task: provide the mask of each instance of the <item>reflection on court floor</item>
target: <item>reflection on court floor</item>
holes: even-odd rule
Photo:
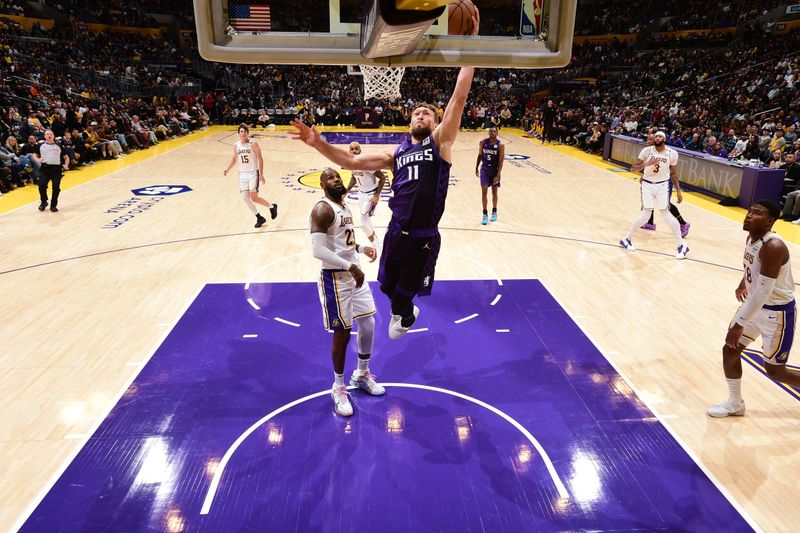
[[[731,531],[750,530],[746,522],[641,401],[542,284],[534,280],[437,281],[433,297],[419,300],[422,313],[413,331],[394,343],[385,337],[388,301],[373,287],[379,311],[372,369],[388,385],[385,397],[369,397],[353,390],[354,416],[348,420],[335,416],[328,391],[331,385],[330,334],[322,329],[315,283],[237,284],[207,285],[91,439],[29,518],[22,531],[132,531],[149,529],[171,531],[481,531],[648,530]],[[353,341],[346,372],[352,371],[356,355]]]

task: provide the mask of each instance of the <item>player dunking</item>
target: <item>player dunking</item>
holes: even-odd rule
[[[744,252],[744,275],[735,292],[737,298],[742,304],[730,324],[723,349],[723,367],[729,391],[728,399],[722,404],[709,408],[707,414],[713,417],[742,416],[745,412],[745,405],[741,395],[741,381],[742,373],[741,352],[760,335],[762,339],[764,367],[769,377],[792,387],[800,387],[800,372],[786,367],[794,336],[796,319],[795,310],[794,287],[789,250],[782,238],[772,231],[772,226],[781,216],[781,207],[770,201],[758,201],[751,206],[744,219],[743,229],[749,233]]]
[[[635,251],[631,238],[635,231],[648,221],[655,208],[662,212],[678,243],[676,259],[684,259],[689,250],[682,237],[679,222],[668,210],[670,189],[669,182],[671,181],[677,193],[677,202],[682,203],[682,194],[677,174],[677,167],[678,155],[676,151],[665,145],[666,137],[664,132],[659,131],[654,136],[654,145],[642,149],[636,161],[631,168],[632,173],[644,170],[640,185],[642,207],[639,218],[635,221],[627,233],[618,243],[629,251]]]
[[[500,185],[501,173],[503,165],[505,152],[505,146],[498,138],[498,130],[493,127],[488,130],[489,137],[480,141],[478,156],[476,163],[476,176],[479,176],[482,192],[482,204],[483,208],[482,219],[482,224],[486,225],[489,220],[487,210],[487,191],[490,186],[492,190],[492,206],[491,222],[497,221],[498,189]]]
[[[392,167],[394,176],[392,186],[394,195],[389,204],[392,216],[384,241],[378,276],[382,290],[390,298],[392,314],[389,325],[389,337],[394,340],[405,334],[416,320],[420,310],[413,304],[413,298],[430,294],[441,240],[437,225],[443,214],[448,188],[453,144],[456,138],[464,108],[474,74],[474,67],[461,67],[455,87],[440,124],[437,119],[436,109],[430,104],[419,104],[413,109],[410,124],[411,139],[406,140],[392,152],[383,152],[355,155],[326,143],[315,128],[310,128],[297,119],[291,122],[297,131],[292,134],[294,138],[301,140],[338,165],[353,170],[377,170]],[[479,26],[479,15],[476,7],[472,25],[473,35],[477,34]]]
[[[256,142],[249,140],[249,127],[245,124],[241,124],[238,129],[239,140],[234,146],[232,158],[224,172],[225,177],[233,165],[238,162],[240,192],[246,205],[256,217],[256,228],[261,227],[266,221],[255,206],[254,202],[269,208],[271,219],[276,219],[278,206],[258,196],[259,184],[265,183],[263,168],[263,160],[260,148]]]
[[[310,128],[296,119],[291,123],[297,130],[292,136],[301,140],[341,167],[356,170],[375,170],[392,167],[394,177],[392,185],[394,196],[389,202],[392,216],[384,241],[378,277],[382,290],[391,300],[390,339],[396,339],[405,334],[418,317],[419,310],[413,303],[414,296],[430,294],[434,279],[434,272],[441,241],[437,225],[443,213],[448,189],[453,143],[457,135],[461,118],[474,74],[474,67],[462,67],[441,123],[437,124],[436,108],[428,104],[419,104],[413,109],[410,128],[411,136],[392,152],[366,153],[355,155],[326,143],[315,128]],[[477,32],[477,16],[473,21],[473,29]]]
[[[386,176],[380,171],[373,172],[360,170],[353,170],[351,180],[347,187],[348,193],[357,183],[359,188],[358,194],[359,198],[360,226],[368,238],[372,246],[380,251],[380,242],[376,235],[372,221],[376,208],[380,200],[380,196],[386,181]],[[361,145],[357,142],[352,142],[349,146],[349,153],[356,155],[361,154]]]
[[[358,327],[358,369],[351,375],[350,384],[364,390],[371,395],[383,395],[386,389],[377,383],[369,370],[369,362],[373,347],[375,306],[369,286],[364,283],[364,275],[359,266],[358,253],[362,252],[373,261],[377,258],[376,249],[369,247],[360,247],[356,242],[351,212],[344,202],[345,188],[338,173],[331,168],[322,172],[320,185],[326,195],[313,208],[310,219],[313,256],[322,261],[322,269],[318,283],[319,295],[322,307],[324,327],[328,330],[333,330],[332,356],[334,369],[334,381],[332,395],[335,411],[341,416],[351,416],[353,411],[344,382],[344,369],[346,353],[354,320]]]

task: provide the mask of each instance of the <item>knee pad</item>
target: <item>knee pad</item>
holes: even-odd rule
[[[374,339],[375,321],[373,315],[356,318],[355,320],[358,328],[357,335],[357,339],[359,354],[371,354],[373,349]]]

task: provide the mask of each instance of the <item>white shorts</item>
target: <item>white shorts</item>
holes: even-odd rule
[[[259,180],[258,171],[246,172],[240,172],[239,176],[240,186],[240,192],[253,191],[258,192],[259,188]]]
[[[322,270],[318,282],[319,296],[323,314],[323,324],[326,330],[348,329],[352,328],[354,319],[374,314],[376,310],[372,294],[367,282],[365,281],[360,288],[356,288],[355,280],[349,272],[341,270]]]
[[[762,339],[763,358],[766,363],[781,365],[786,364],[792,346],[796,323],[795,305],[794,301],[788,304],[776,306],[765,306],[757,312],[754,318],[744,324],[743,334],[739,342],[746,347],[760,335]]]
[[[374,197],[374,193],[365,193],[359,192],[359,211],[362,216],[373,216],[375,211],[376,206],[372,206],[371,202],[373,197]]]
[[[643,180],[640,185],[642,209],[655,209],[664,210],[668,208],[669,200],[669,180],[658,183],[651,183]]]

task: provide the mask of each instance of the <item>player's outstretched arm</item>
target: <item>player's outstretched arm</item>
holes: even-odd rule
[[[475,70],[474,67],[461,67],[454,90],[445,110],[444,116],[441,123],[437,127],[434,132],[434,137],[437,147],[442,147],[443,144],[449,144],[453,142],[458,132],[463,112],[472,82]],[[472,36],[477,35],[479,28],[480,18],[478,8],[475,6],[475,15],[472,21]]]
[[[293,138],[302,141],[319,152],[325,157],[334,163],[349,170],[361,170],[374,171],[392,167],[394,163],[393,154],[389,152],[365,153],[355,155],[344,149],[335,147],[322,139],[318,130],[314,127],[310,127],[295,118],[291,123],[297,131],[289,132]]]
[[[442,121],[436,128],[434,132],[434,138],[438,148],[445,144],[450,144],[455,140],[460,124],[463,112],[472,82],[474,74],[474,67],[461,67],[455,89],[447,105]]]

